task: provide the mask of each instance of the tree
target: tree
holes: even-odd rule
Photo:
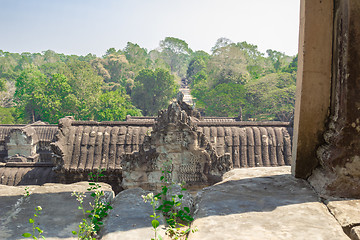
[[[197,58],[199,57],[203,58],[205,62],[207,62],[211,56],[206,52],[202,50],[197,50],[199,51],[192,52],[191,55],[191,59]]]
[[[288,66],[287,66],[282,70],[285,72],[291,73],[295,73],[297,72],[298,64],[298,54],[294,57],[293,58],[291,62],[290,62]]]
[[[77,60],[73,60],[75,61],[70,61],[67,65],[70,71],[68,75],[64,75],[67,77],[69,85],[71,86],[73,96],[77,99],[76,100],[77,105],[73,116],[78,119],[86,120],[87,119],[94,119],[94,109],[101,94],[101,86],[103,81],[101,77],[97,75],[95,71],[89,63]]]
[[[106,83],[107,82],[111,82],[120,83],[124,84],[127,78],[132,77],[132,73],[130,69],[129,63],[125,55],[117,53],[113,54],[109,54],[107,55],[103,58],[97,58],[95,59],[90,62],[93,67],[97,72],[97,74],[103,77]]]
[[[95,114],[95,119],[98,121],[124,121],[127,115],[136,116],[141,116],[141,111],[133,106],[130,101],[130,97],[126,94],[124,89],[117,89],[116,91],[112,91],[104,93],[100,96],[99,101],[98,110]]]
[[[19,78],[16,81],[15,99],[17,106],[24,114],[25,119],[31,122],[39,120],[46,121],[52,123],[56,123],[58,119],[66,115],[71,115],[78,119],[94,119],[94,111],[101,92],[101,87],[102,79],[95,72],[89,63],[84,62],[77,60],[72,60],[63,69],[49,68],[46,75],[34,67],[28,68],[22,71]],[[56,73],[56,71],[62,72],[64,73]]]
[[[216,87],[216,85],[224,83],[235,83],[244,84],[250,79],[250,75],[247,68],[248,61],[246,55],[243,50],[242,50],[234,44],[230,44],[224,47],[218,48],[213,54],[207,65],[208,67],[207,69],[210,82],[212,88]]]
[[[171,71],[170,65],[164,60],[163,55],[160,51],[156,50],[151,50],[148,55],[150,60],[149,65],[150,67],[148,68],[154,69],[159,68],[166,69],[170,71]]]
[[[185,76],[188,63],[192,50],[189,48],[187,43],[183,40],[177,38],[171,37],[166,37],[165,40],[160,41],[160,47],[163,59],[164,59],[166,63],[170,66],[171,72],[172,73],[176,73],[178,76],[183,77]]]
[[[227,46],[233,43],[230,39],[223,37],[218,39],[217,40],[215,44],[211,49],[211,51],[214,55],[216,51],[216,50]]]
[[[15,119],[13,115],[14,115],[13,110],[14,112],[14,108],[8,108],[0,107],[0,124],[15,124]]]
[[[141,70],[138,75],[135,79],[135,85],[132,91],[131,99],[136,107],[142,110],[143,115],[148,116],[152,116],[156,115],[159,110],[163,108],[166,108],[172,98],[175,97],[178,87],[174,81],[174,77],[166,70],[158,68],[154,70],[146,69]]]
[[[45,86],[44,96],[38,104],[39,104],[42,110],[41,113],[41,120],[51,123],[57,123],[60,118],[70,115],[74,116],[77,112],[77,108],[79,104],[79,101],[75,95],[74,96],[73,90],[69,83],[69,81],[64,75],[60,74],[55,74],[49,78]]]
[[[131,66],[133,71],[138,72],[143,68],[147,68],[150,66],[151,62],[148,56],[147,51],[145,48],[141,48],[138,44],[133,44],[135,43],[128,42],[126,46],[123,51],[126,57],[126,58],[132,66]]]
[[[205,112],[207,116],[233,117],[235,117],[239,115],[240,108],[244,107],[245,101],[245,91],[244,86],[240,84],[230,83],[218,84],[214,89],[207,93],[204,99],[205,106]]]
[[[32,122],[34,122],[41,119],[41,112],[42,110],[38,103],[44,98],[44,87],[46,83],[46,76],[39,71],[35,68],[27,68],[22,72],[17,80],[15,85],[16,89],[14,97],[18,108],[22,109],[22,111],[27,118]]]
[[[267,58],[269,59],[273,66],[274,70],[273,72],[280,72],[292,59],[292,58],[284,54],[284,53],[269,49],[265,51],[266,52],[268,56]]]
[[[194,79],[191,86],[191,93],[194,98],[196,107],[200,112],[204,112],[204,110],[206,107],[205,100],[206,102],[207,93],[210,91],[207,80],[207,74],[202,71],[198,73]]]
[[[166,50],[171,52],[175,54],[189,54],[193,51],[188,47],[188,44],[183,40],[177,38],[171,37],[166,37],[164,41],[163,39],[160,43],[160,47],[162,50]]]
[[[187,78],[190,84],[192,84],[195,77],[201,70],[202,72],[203,70],[204,74],[207,66],[207,63],[205,62],[204,57],[194,57],[190,62],[187,69]]]
[[[295,100],[295,87],[296,89],[295,81],[296,77],[295,74],[283,73],[272,73],[253,81],[246,85],[246,98],[248,107],[245,110],[245,117],[261,120],[289,120],[294,108]]]
[[[109,48],[106,52],[104,56],[103,55],[104,58],[112,54],[116,54],[117,52],[115,48]]]
[[[245,52],[248,58],[254,61],[258,61],[259,59],[260,58],[264,56],[264,54],[259,51],[257,45],[250,44],[245,41],[237,43],[236,44],[237,47]]]

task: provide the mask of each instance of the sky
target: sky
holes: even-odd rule
[[[11,52],[41,52],[49,49],[59,53],[80,55],[95,54],[100,57],[110,48],[123,49],[128,42],[136,43],[149,50],[157,49],[159,42],[167,37],[175,37],[186,41],[192,50],[203,50],[209,53],[218,38],[224,37],[236,42],[246,41],[257,46],[261,52],[271,49],[286,53],[291,56],[295,55],[298,49],[299,15],[300,0],[100,0],[0,0],[0,50]]]

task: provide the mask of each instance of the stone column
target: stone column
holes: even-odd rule
[[[316,157],[316,149],[323,141],[323,133],[325,130],[325,124],[328,117],[328,111],[330,103],[331,70],[332,64],[332,48],[333,26],[333,0],[301,0],[300,15],[299,49],[296,97],[294,123],[293,146],[293,155],[292,172],[296,177],[307,178],[318,164]]]
[[[324,135],[326,143],[318,149],[318,157],[320,161],[321,168],[317,169],[310,178],[310,182],[317,188],[323,190],[328,194],[343,197],[360,197],[360,1],[358,0],[335,0],[334,33],[333,70],[331,93],[330,119],[327,130]]]

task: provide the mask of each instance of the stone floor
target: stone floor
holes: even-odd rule
[[[239,239],[247,240],[279,239],[294,240],[299,239],[333,240],[350,239],[359,239],[360,211],[360,200],[342,199],[320,199],[306,181],[293,178],[290,173],[290,167],[235,169],[225,175],[222,182],[199,191],[195,197],[196,207],[194,226],[198,228],[197,232],[189,235],[190,240],[203,240],[222,239],[231,240]],[[85,191],[88,183],[78,183],[73,185],[50,184],[41,187],[37,186],[31,186],[32,195],[26,201],[22,196],[25,187],[18,187],[0,186],[0,239],[22,239],[21,234],[29,229],[28,219],[32,216],[34,206],[42,205],[43,212],[39,219],[46,239],[75,239],[71,233],[81,220],[81,214],[77,208],[78,204],[71,195],[71,191]],[[144,240],[153,237],[150,215],[152,211],[150,204],[143,202],[141,198],[146,192],[141,189],[131,189],[122,192],[116,196],[112,203],[113,209],[105,221],[101,236],[105,240],[121,239]],[[112,194],[108,185],[104,184],[104,189],[108,191],[109,199]],[[160,230],[160,234],[164,235],[164,231]]]

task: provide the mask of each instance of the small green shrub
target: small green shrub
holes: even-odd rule
[[[108,215],[107,211],[112,208],[109,202],[104,202],[102,198],[104,196],[104,192],[101,188],[101,185],[99,183],[99,178],[105,175],[103,173],[106,169],[101,169],[94,173],[90,172],[89,175],[92,182],[88,182],[90,187],[87,190],[92,192],[90,196],[94,198],[94,204],[90,203],[92,210],[85,211],[83,204],[84,197],[86,197],[84,193],[73,192],[72,195],[76,197],[76,199],[79,203],[78,209],[82,211],[83,215],[83,221],[77,226],[79,227],[78,231],[72,231],[73,234],[78,236],[78,239],[87,240],[96,240],[95,235],[96,236],[100,229],[101,225],[103,225],[102,219]]]
[[[187,240],[187,236],[190,231],[195,232],[198,230],[190,228],[191,222],[195,219],[191,216],[191,212],[189,207],[182,207],[183,194],[172,194],[169,200],[168,193],[171,193],[171,188],[175,183],[170,180],[172,175],[171,166],[173,164],[169,161],[165,162],[162,168],[162,175],[160,179],[163,183],[162,187],[162,191],[154,196],[152,194],[149,194],[145,197],[143,196],[145,203],[147,199],[151,201],[150,202],[153,207],[153,215],[149,216],[153,218],[152,225],[155,231],[155,238],[151,239],[157,240],[157,228],[159,224],[156,218],[160,217],[156,215],[156,211],[161,211],[166,221],[167,225],[166,234],[170,236],[172,240],[173,239],[179,239],[183,237]],[[181,183],[181,192],[186,191],[186,190]]]
[[[151,238],[151,240],[160,240],[164,239],[160,236],[162,235],[158,235],[157,228],[158,228],[160,224],[158,220],[157,220],[160,216],[159,217],[156,213],[156,208],[159,204],[159,199],[156,197],[154,197],[153,193],[149,193],[149,194],[145,196],[143,194],[142,197],[145,203],[148,201],[150,201],[150,203],[153,209],[153,214],[149,216],[154,219],[152,221],[151,223],[154,231],[154,238]]]
[[[32,224],[32,233],[23,233],[22,236],[26,238],[30,238],[31,236],[33,239],[37,239],[41,238],[44,239],[46,238],[42,235],[43,231],[43,230],[36,226],[36,218],[41,214],[42,208],[41,206],[37,206],[36,208],[35,206],[35,213],[33,214],[33,218],[31,218],[29,219],[29,223]],[[28,185],[24,190],[25,190],[24,196],[23,196],[25,199],[29,197],[31,193],[29,190],[29,189]]]

